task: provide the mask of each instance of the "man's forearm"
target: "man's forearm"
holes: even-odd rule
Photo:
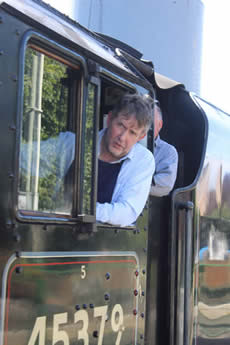
[[[134,223],[138,215],[132,207],[126,203],[121,203],[117,202],[113,203],[98,203],[97,201],[96,208],[96,219],[98,222],[107,223],[120,226],[128,226]]]

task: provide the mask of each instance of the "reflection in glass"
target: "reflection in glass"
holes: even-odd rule
[[[209,234],[209,244],[208,248],[209,252],[209,260],[225,260],[228,250],[228,246],[227,239],[225,233],[220,231],[216,230],[213,224],[212,223],[211,228]]]
[[[85,134],[85,138],[84,145],[85,143],[84,160],[84,165],[83,188],[83,214],[93,214],[92,205],[92,181],[93,159],[93,154],[94,150],[93,143],[94,119],[94,115],[96,107],[95,103],[96,103],[95,99],[96,95],[96,86],[89,83],[88,90],[88,95],[86,107],[86,113]]]
[[[18,209],[48,212],[57,212],[63,214],[70,214],[72,209],[72,196],[73,176],[71,169],[75,154],[75,134],[70,129],[70,125],[68,122],[68,109],[69,97],[68,76],[69,70],[67,66],[31,48],[27,48],[25,60],[24,85],[24,99],[20,153],[19,200]]]

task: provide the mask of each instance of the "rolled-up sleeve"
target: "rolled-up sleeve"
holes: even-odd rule
[[[139,144],[138,143],[132,158],[127,158],[124,162],[120,171],[114,191],[111,203],[97,203],[96,210],[96,217],[97,221],[121,226],[125,226],[132,225],[136,220],[142,211],[148,198],[153,174],[155,169],[155,163],[154,158],[151,152]]]

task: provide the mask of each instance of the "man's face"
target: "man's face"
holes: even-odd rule
[[[122,112],[120,112],[117,117],[113,118],[111,112],[108,116],[107,124],[108,128],[105,137],[104,144],[104,148],[107,152],[106,160],[111,162],[119,159],[126,155],[130,151],[134,144],[136,144],[140,140],[146,135],[146,129],[143,127],[139,127],[135,116],[131,114],[128,118],[122,115]]]

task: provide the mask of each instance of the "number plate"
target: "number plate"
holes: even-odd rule
[[[54,257],[48,253],[33,255],[25,252],[20,258],[12,260],[5,275],[5,287],[3,293],[5,297],[5,307],[4,320],[2,320],[3,338],[1,342],[5,345],[18,344],[22,345],[71,344],[103,344],[107,345],[136,344],[136,335],[137,317],[136,313],[138,302],[138,277],[135,273],[139,269],[137,259],[134,253],[112,253],[98,253],[89,254],[89,253],[61,254],[55,253]]]

